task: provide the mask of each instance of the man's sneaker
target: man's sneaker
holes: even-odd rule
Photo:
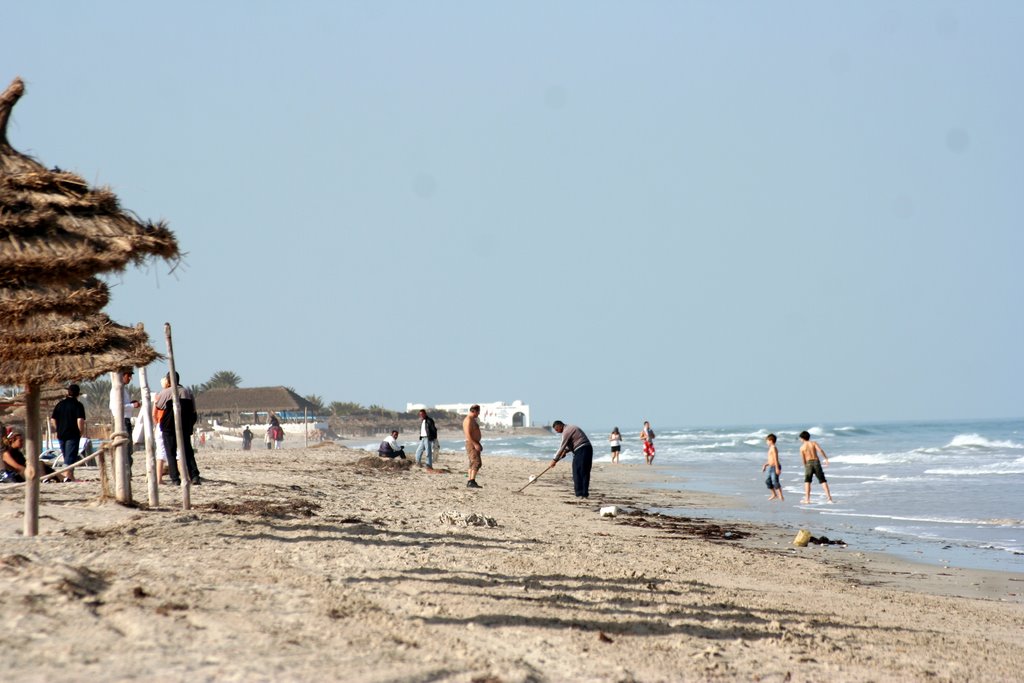
[[[467,488],[483,488],[474,480],[472,479],[467,482]]]
[[[169,483],[173,486],[180,487],[181,483],[181,479],[171,479]]]
[[[190,481],[191,485],[201,485],[202,481],[201,480],[199,476],[192,478]]]

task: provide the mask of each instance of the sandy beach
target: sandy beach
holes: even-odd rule
[[[0,493],[2,623],[9,652],[1,678],[8,681],[460,681],[464,682],[757,680],[762,681],[1019,681],[1024,667],[1024,576],[916,565],[847,548],[790,546],[792,531],[701,519],[708,496],[644,487],[660,478],[657,467],[595,465],[589,501],[574,500],[568,461],[516,494],[545,465],[526,459],[486,456],[476,492],[465,487],[465,455],[445,451],[435,475],[418,468],[381,469],[368,453],[326,444],[305,449],[198,452],[205,483],[192,489],[192,510],[182,511],[177,490],[161,487],[161,506],[131,508],[100,501],[96,470],[80,468],[81,484],[43,484],[39,538],[21,538],[23,493]],[[693,518],[665,518],[647,511],[662,506],[693,508]],[[135,500],[145,500],[144,467],[136,464]],[[616,518],[601,518],[598,509],[611,504],[621,508]]]

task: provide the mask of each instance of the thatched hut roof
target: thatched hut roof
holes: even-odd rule
[[[154,256],[175,262],[180,256],[176,238],[164,223],[143,222],[120,207],[115,195],[107,188],[92,189],[79,175],[47,167],[14,149],[7,140],[7,127],[13,107],[24,92],[24,83],[17,78],[0,96],[0,313],[4,321],[0,328],[0,384],[58,384],[68,380],[90,379],[123,366],[144,366],[157,357],[143,329],[120,326],[98,312],[109,302],[109,289],[93,275],[123,270],[128,264],[139,264]]]
[[[196,398],[197,408],[204,413],[228,413],[273,411],[274,412],[300,412],[306,409],[312,415],[318,410],[312,403],[283,386],[271,387],[241,388],[221,388],[211,389],[201,392]]]

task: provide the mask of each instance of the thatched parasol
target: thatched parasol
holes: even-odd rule
[[[120,326],[98,312],[109,302],[109,289],[95,274],[122,271],[128,264],[140,264],[152,256],[174,261],[180,256],[176,239],[165,223],[144,222],[120,208],[117,198],[109,188],[92,189],[79,175],[57,169],[51,170],[11,147],[6,135],[12,109],[24,92],[23,80],[16,78],[0,97],[0,307],[0,384],[57,384],[71,380],[90,379],[123,366],[144,366],[157,357],[142,329]]]
[[[130,264],[138,265],[155,256],[173,262],[180,257],[176,239],[165,223],[144,222],[122,208],[110,188],[91,189],[81,176],[55,168],[51,170],[13,148],[7,140],[7,127],[13,107],[24,93],[24,83],[18,78],[0,95],[0,317],[0,384],[25,384],[28,414],[27,437],[29,450],[35,450],[38,427],[38,388],[43,385],[90,379],[125,366],[145,366],[157,357],[143,329],[120,326],[99,312],[109,300],[109,289],[94,275],[122,271]],[[30,532],[26,509],[26,535]]]

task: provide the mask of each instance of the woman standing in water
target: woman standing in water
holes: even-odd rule
[[[621,449],[622,438],[618,427],[616,425],[613,429],[609,437],[609,441],[611,446],[611,461],[613,464],[619,462],[619,457]]]
[[[655,448],[654,443],[655,435],[654,431],[651,427],[649,421],[644,421],[643,428],[641,432],[641,437],[643,444],[643,450],[647,464],[652,465],[655,455]]]

